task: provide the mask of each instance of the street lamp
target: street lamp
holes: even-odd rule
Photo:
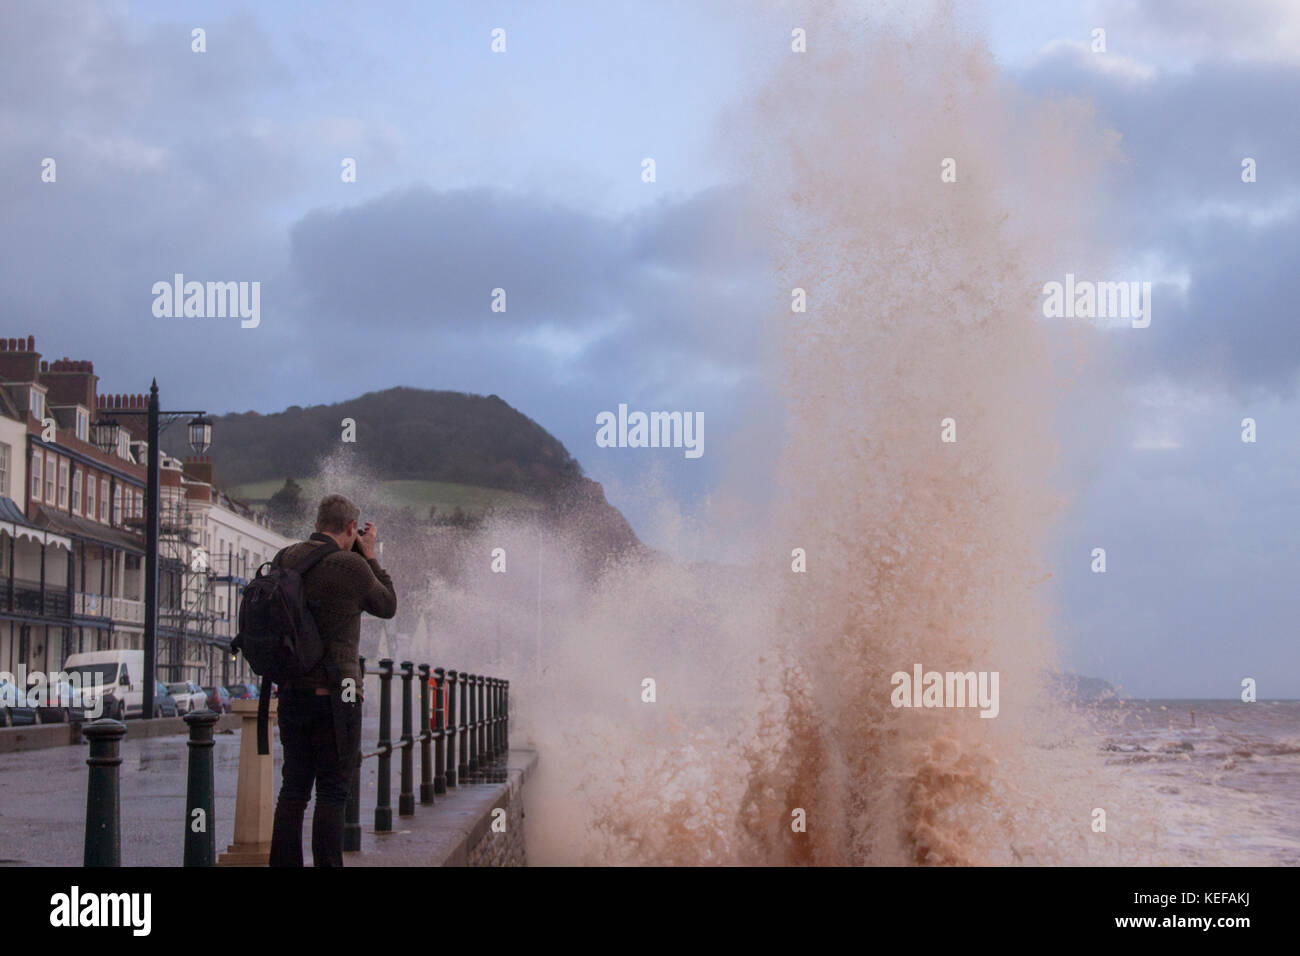
[[[179,411],[162,413],[159,408],[158,387],[155,378],[151,385],[147,409],[112,409],[113,415],[147,415],[148,464],[147,469],[144,661],[146,675],[143,690],[142,720],[153,719],[157,648],[160,457],[160,437],[162,430],[184,416],[192,416],[188,426],[189,441],[197,454],[202,454],[211,446],[212,424],[203,411]],[[113,454],[118,446],[122,426],[114,417],[99,419],[94,427],[96,445],[107,455]],[[165,424],[161,421],[163,414],[169,417]]]
[[[96,447],[106,455],[112,455],[118,447],[121,430],[121,425],[115,418],[101,419],[94,424],[94,435]]]
[[[212,432],[212,421],[201,413],[190,420],[188,427],[189,442],[196,454],[201,455],[211,446]]]

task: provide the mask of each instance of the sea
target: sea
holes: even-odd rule
[[[1300,865],[1300,700],[1233,701],[1193,700],[1114,700],[1094,703],[1082,713],[1091,715],[1104,775],[1128,777],[1126,791],[1149,794],[1148,816],[1159,820],[1158,835],[1164,862],[1179,860],[1190,865]]]

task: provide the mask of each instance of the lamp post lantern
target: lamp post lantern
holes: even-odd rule
[[[212,424],[203,411],[186,411],[162,412],[159,407],[158,387],[155,378],[151,384],[147,409],[112,409],[112,415],[95,422],[94,430],[96,445],[107,455],[114,454],[119,444],[122,427],[113,415],[147,415],[147,484],[145,526],[146,548],[145,575],[144,669],[142,719],[153,719],[157,658],[158,581],[160,465],[160,437],[162,429],[185,415],[193,416],[188,425],[189,442],[197,454],[203,454],[211,444]],[[164,415],[169,416],[166,423],[161,422]]]
[[[212,421],[201,413],[189,421],[188,430],[189,443],[197,455],[203,455],[211,445],[212,433]]]
[[[100,451],[106,455],[111,455],[117,448],[121,431],[121,424],[114,418],[100,418],[93,427],[95,442]]]

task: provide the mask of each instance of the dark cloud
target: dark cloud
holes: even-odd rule
[[[1216,223],[1188,229],[1168,244],[1180,263],[1185,263],[1191,283],[1185,292],[1170,284],[1154,290],[1156,315],[1150,327],[1129,337],[1124,350],[1130,376],[1136,380],[1157,370],[1184,382],[1244,395],[1266,392],[1293,395],[1300,365],[1300,332],[1297,328],[1294,303],[1300,300],[1300,272],[1294,259],[1278,250],[1300,250],[1300,216],[1268,226],[1254,227]]]
[[[307,198],[321,166],[337,181],[337,124],[329,103],[314,98],[288,113],[274,105],[306,91],[259,22],[244,14],[206,23],[208,53],[191,53],[188,21],[141,28],[114,8],[90,2],[0,7],[0,175],[7,220],[0,292],[7,304],[6,336],[33,333],[45,355],[94,359],[105,390],[142,390],[156,374],[169,401],[222,412],[324,402],[398,384],[499,394],[553,430],[580,455],[593,454],[594,415],[623,401],[707,410],[717,428],[747,400],[762,345],[755,328],[766,315],[759,244],[746,222],[744,195],[724,189],[662,201],[629,216],[613,216],[560,204],[535,193],[485,188],[448,190],[417,182],[376,197],[339,186],[347,204]],[[192,278],[262,282],[262,324],[254,331],[223,320],[154,318],[151,285],[178,272]],[[58,183],[40,183],[40,158],[58,161]],[[489,311],[490,291],[507,289],[508,313]],[[700,488],[710,465],[694,466],[684,487]],[[375,131],[345,115],[339,121],[361,138]],[[296,33],[276,42],[304,43]]]
[[[635,407],[703,410],[717,449],[745,409],[760,401],[759,373],[767,356],[766,322],[769,314],[762,245],[751,235],[742,242],[731,241],[749,215],[744,194],[718,188],[688,199],[660,202],[635,215],[613,218],[557,205],[540,197],[483,188],[445,192],[419,185],[346,209],[312,211],[291,228],[291,285],[297,324],[313,331],[299,347],[329,365],[340,354],[358,356],[358,375],[369,378],[372,361],[391,382],[497,393],[555,432],[588,467],[616,469],[621,480],[632,484],[644,462],[602,453],[594,445],[595,415],[625,402]],[[687,495],[703,491],[714,475],[712,460],[672,465],[674,489]],[[507,313],[491,312],[491,290],[500,286],[507,292]]]
[[[1110,224],[1119,267],[1155,251],[1166,269],[1188,276],[1186,295],[1172,285],[1156,289],[1156,316],[1150,328],[1123,343],[1134,379],[1161,374],[1245,394],[1260,389],[1292,394],[1300,364],[1300,336],[1295,330],[1294,307],[1300,287],[1296,262],[1300,233],[1300,125],[1292,120],[1300,92],[1300,66],[1217,62],[1198,63],[1185,72],[1159,72],[1146,80],[1089,68],[1088,57],[1106,56],[1065,48],[1040,62],[1022,77],[1027,87],[1038,92],[1090,97],[1103,120],[1121,133],[1125,165],[1115,172],[1115,186],[1122,190],[1121,212]],[[1240,180],[1244,156],[1256,159],[1258,182],[1249,185]]]
[[[413,322],[473,334],[547,324],[568,332],[593,331],[596,325],[626,332],[687,333],[719,289],[728,294],[751,284],[763,267],[762,250],[741,228],[745,218],[743,198],[734,190],[716,189],[683,201],[663,201],[633,216],[617,220],[565,207],[536,196],[483,188],[443,191],[419,185],[346,209],[313,211],[295,224],[290,233],[292,272],[315,319],[364,317],[372,329],[405,327]],[[507,312],[491,312],[492,289],[506,290]],[[712,325],[722,320],[712,312]]]

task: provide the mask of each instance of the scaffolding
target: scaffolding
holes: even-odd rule
[[[159,642],[158,671],[168,682],[193,679],[200,684],[208,683],[206,647],[212,643],[215,624],[210,597],[210,575],[202,545],[203,517],[201,511],[190,505],[181,488],[181,493],[160,495],[158,554],[159,580],[158,634]]]
[[[216,631],[219,617],[212,605],[214,573],[203,545],[204,511],[189,500],[183,483],[179,486],[163,486],[159,503],[158,566],[158,649],[157,672],[164,682],[192,680],[201,685],[212,682],[210,646],[219,643]],[[164,457],[163,467],[180,471],[180,462]],[[143,524],[144,516],[136,515],[127,524]]]
[[[256,573],[247,550],[212,553],[205,542],[214,527],[208,523],[213,508],[227,509],[251,520],[258,520],[251,510],[220,492],[213,498],[190,499],[183,476],[180,484],[163,483],[159,500],[157,674],[165,683],[192,679],[201,686],[229,684],[233,675],[247,680],[246,667],[235,663],[230,647],[237,629],[237,606],[243,587]],[[163,456],[162,469],[183,473],[183,466],[178,460]],[[125,524],[144,529],[143,505],[137,513],[127,517]]]

